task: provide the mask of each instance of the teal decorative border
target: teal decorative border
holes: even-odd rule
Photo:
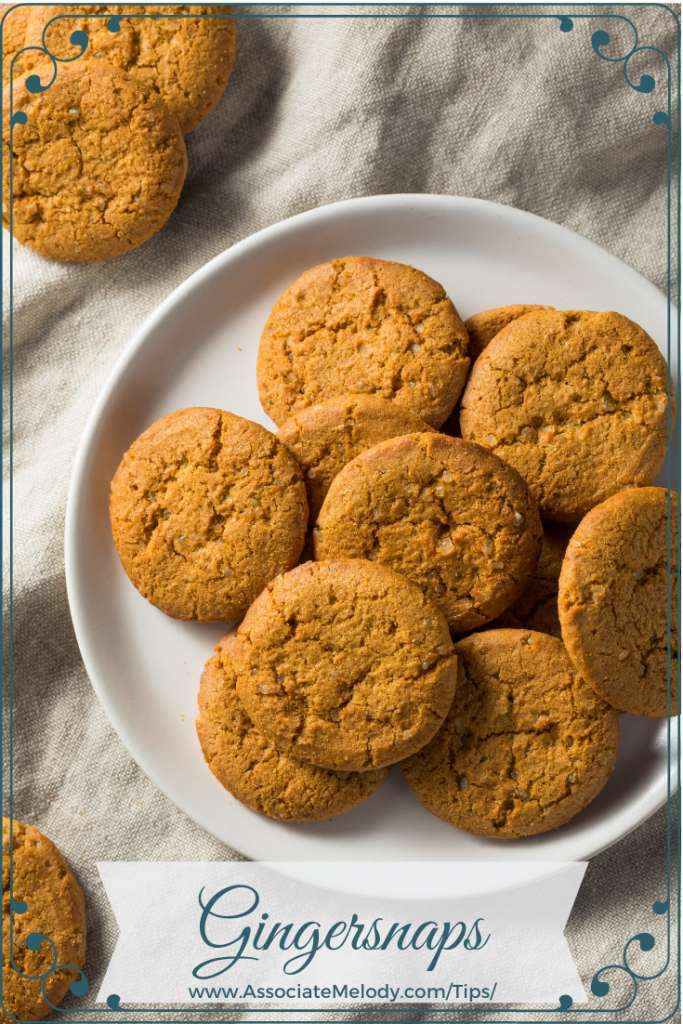
[[[655,78],[644,74],[636,85],[628,76],[628,63],[635,54],[647,51],[656,52],[665,61],[667,72],[667,109],[653,114],[654,123],[667,128],[667,363],[671,365],[671,316],[672,282],[671,254],[672,238],[672,69],[668,57],[656,47],[640,45],[637,28],[627,16],[607,12],[603,15],[581,13],[574,8],[566,13],[480,13],[472,14],[446,13],[429,14],[339,13],[279,13],[239,14],[239,8],[231,14],[201,15],[208,18],[232,17],[236,19],[263,18],[290,19],[294,18],[393,19],[420,18],[487,19],[554,20],[562,33],[570,33],[574,27],[574,21],[602,18],[625,22],[633,30],[634,40],[628,53],[620,57],[610,57],[602,51],[611,41],[609,33],[603,29],[596,30],[590,39],[595,52],[602,60],[623,65],[623,75],[630,88],[642,94],[652,93],[656,85]],[[510,1010],[483,1010],[480,1003],[467,1008],[454,1007],[421,1009],[417,1011],[423,1021],[425,1014],[513,1014],[507,1020],[512,1024],[519,1013],[550,1014],[561,1012],[569,1015],[622,1013],[635,1003],[639,981],[651,981],[661,976],[668,970],[671,960],[671,863],[672,857],[671,798],[671,598],[669,593],[668,606],[669,633],[668,666],[669,693],[668,697],[667,746],[668,767],[667,780],[667,895],[665,900],[653,902],[652,910],[657,915],[667,915],[667,958],[665,966],[654,975],[640,975],[628,964],[628,952],[633,943],[638,943],[641,951],[652,951],[656,939],[648,932],[638,934],[629,939],[623,950],[622,963],[606,965],[596,972],[591,983],[591,993],[601,999],[610,992],[610,984],[601,977],[605,972],[615,970],[624,973],[631,979],[633,990],[630,1000],[619,1007],[592,1009],[573,1009],[573,1000],[567,995],[560,995],[558,1007],[550,1009],[529,1008]],[[44,940],[52,947],[54,957],[52,966],[44,973],[36,976],[24,975],[14,963],[13,914],[23,914],[29,908],[24,901],[18,902],[13,899],[13,857],[10,863],[10,955],[13,970],[22,977],[32,980],[42,979],[43,996],[53,1010],[67,1014],[94,1013],[98,1015],[93,1021],[78,1017],[73,1024],[98,1024],[102,1014],[120,1014],[128,1011],[120,1005],[120,997],[114,993],[107,998],[108,1009],[65,1009],[52,1005],[45,993],[46,982],[52,973],[61,968],[70,968],[78,972],[79,978],[70,985],[71,991],[77,997],[84,997],[90,989],[84,972],[72,965],[57,964],[58,954],[52,939],[42,933],[32,932],[26,937],[26,946],[36,952]],[[9,346],[10,377],[9,396],[10,443],[9,450],[9,572],[10,605],[9,614],[9,728],[10,828],[13,822],[13,284],[13,251],[10,243],[9,256],[9,301],[10,313]],[[80,47],[80,53],[71,58],[59,58],[50,53],[45,42],[45,33],[50,24],[70,15],[58,15],[47,23],[43,31],[42,47],[27,47],[15,55],[12,62],[22,53],[30,49],[42,50],[53,63],[54,71],[51,81],[44,86],[37,75],[30,75],[26,81],[27,91],[36,94],[46,91],[55,81],[59,63],[73,62],[83,56],[88,46],[88,35],[82,31],[75,31],[70,38],[72,45]],[[245,1007],[212,1009],[187,1006],[182,1009],[160,1008],[134,1010],[140,1014],[246,1014],[261,1013],[262,1009]],[[407,1007],[394,1008],[381,1006],[376,1009],[336,1009],[336,1013],[341,1015],[362,1013],[405,1014]],[[680,301],[680,167],[678,177],[676,291]],[[12,80],[10,78],[10,151],[12,147],[14,125],[27,123],[27,115],[22,111],[14,113]],[[680,1001],[680,948],[681,922],[679,905],[677,918],[679,1002],[670,1015],[660,1021],[642,1022],[637,1024],[661,1024],[675,1015]],[[681,35],[679,19],[673,10],[664,4],[653,4],[670,13],[676,22],[678,39],[678,62],[680,70]],[[107,19],[107,27],[113,33],[120,30],[120,17],[104,14],[90,16]],[[316,1008],[289,1009],[278,1006],[274,1012],[289,1014],[295,1013],[308,1014],[324,1012]],[[670,545],[671,533],[671,503],[669,494],[668,514],[669,544],[668,570],[671,575]],[[666,462],[668,490],[671,485],[671,454],[669,450]],[[169,15],[132,14],[125,18],[161,18]],[[499,1016],[490,1021],[482,1017],[479,1024],[505,1024]],[[140,1018],[123,1020],[119,1015],[116,1024],[139,1024]],[[678,765],[680,771],[680,721],[677,721]],[[680,311],[677,318],[677,344],[680,357]],[[9,1013],[1,997],[2,1010],[14,1021],[25,1024]],[[0,21],[0,53],[5,18],[8,10]],[[10,203],[10,237],[13,237],[13,209]],[[676,866],[680,892],[681,867],[680,855]],[[669,400],[668,427],[671,436],[671,400]],[[10,165],[10,195],[13,190],[13,169]],[[676,377],[680,396],[680,358]],[[364,1022],[357,1017],[358,1024],[375,1024],[373,1017]],[[680,139],[680,106],[679,102],[677,122]],[[336,3],[321,6],[362,6]],[[5,242],[0,235],[0,257]],[[677,802],[680,813],[681,796],[679,788]],[[183,18],[197,16],[179,14],[172,17]],[[530,4],[529,6],[557,6],[549,4]],[[33,6],[21,2],[13,7]],[[677,559],[680,566],[680,539]],[[0,154],[0,176],[2,172],[2,154]],[[4,398],[0,393],[0,413]],[[4,769],[0,762],[0,782]],[[4,537],[0,536],[0,554]],[[592,1018],[591,1024],[598,1024],[597,1018]],[[4,482],[0,479],[0,496]]]

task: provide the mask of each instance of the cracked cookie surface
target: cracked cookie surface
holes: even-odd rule
[[[44,33],[48,52],[63,60],[77,57],[80,47],[69,42],[74,31],[86,32],[88,39],[84,60],[99,59],[132,74],[160,95],[178,121],[183,135],[191,131],[215,106],[227,86],[235,58],[235,25],[232,17],[215,17],[216,14],[231,15],[230,7],[174,5],[84,5],[76,7],[67,5],[42,5],[32,8],[26,31],[26,46],[42,47],[43,30],[50,20],[60,16]],[[46,60],[45,54],[35,51],[25,54],[25,69],[33,68]],[[120,18],[118,30],[112,33],[107,26],[112,17]],[[177,17],[158,17],[165,14]]]
[[[29,950],[25,940],[31,932],[38,932],[49,937],[56,946],[57,963],[81,968],[85,962],[86,946],[85,904],[82,890],[56,846],[35,827],[14,820],[12,824],[13,896],[17,902],[25,901],[28,908],[25,913],[13,915],[13,960],[19,972],[34,976],[33,980],[22,977],[13,969],[10,958],[10,821],[3,817],[3,1004],[8,1013],[22,1021],[39,1019],[53,1012],[52,1007],[42,998],[42,982],[35,977],[48,971],[54,960],[54,951],[48,943],[42,942],[38,951]],[[69,992],[70,985],[80,977],[77,971],[63,967],[49,974],[45,982],[47,998],[54,1004],[59,1005]],[[0,1011],[0,1020],[8,1024],[13,1019]]]
[[[383,442],[358,456],[342,470],[333,481],[313,532],[316,558],[366,558],[387,565],[413,581],[441,609],[453,631],[461,633],[485,624],[503,611],[520,594],[534,570],[540,552],[542,529],[535,503],[526,484],[515,470],[479,445],[438,434],[418,433]]]
[[[465,831],[484,837],[505,839],[537,834],[563,825],[595,797],[604,786],[615,765],[619,730],[618,716],[579,676],[560,640],[531,630],[490,630],[463,639],[454,645],[458,660],[457,696],[444,724],[431,743],[401,764],[404,777],[423,805],[435,815]]]
[[[177,121],[157,94],[128,74],[101,61],[80,61],[60,66],[55,82],[43,93],[34,96],[24,85],[30,74],[40,74],[41,80],[48,83],[53,75],[52,63],[26,73],[14,82],[14,110],[27,114],[27,123],[13,126],[13,234],[19,241],[51,259],[74,262],[106,259],[129,252],[161,228],[176,206],[188,167],[185,146]],[[3,225],[9,228],[9,94],[4,103]]]
[[[383,566],[360,560],[336,560],[324,562],[309,562],[274,580],[253,604],[239,628],[235,661],[238,693],[256,727],[282,749],[307,762],[336,770],[365,771],[390,765],[418,749],[434,735],[447,714],[455,691],[456,663],[447,624],[438,609],[412,583]]]
[[[449,416],[463,388],[469,366],[467,330],[443,287],[420,271],[406,265],[365,257],[346,257],[311,268],[292,284],[277,301],[262,333],[257,366],[259,395],[263,408],[279,427],[292,415],[338,394],[365,393],[392,400],[418,414],[428,425],[438,428]]]
[[[559,611],[563,640],[575,665],[595,691],[618,710],[663,719],[668,713],[669,594],[671,606],[671,714],[678,714],[678,578],[677,551],[678,497],[672,492],[669,515],[667,489],[651,487],[622,491],[592,510],[579,525],[567,549],[559,582]],[[670,559],[666,557],[669,531],[671,538]]]
[[[198,698],[199,712],[196,728],[206,762],[220,783],[234,796],[252,809],[279,820],[301,822],[316,821],[343,813],[371,796],[388,777],[389,767],[364,772],[334,771],[307,763],[279,749],[256,729],[237,694],[234,661],[237,627],[234,627],[217,645],[215,654],[207,663],[202,676]]]
[[[373,396],[347,395],[333,398],[296,414],[284,423],[276,435],[295,458],[303,471],[309,503],[309,530],[305,547],[313,558],[313,544],[311,532],[332,481],[344,466],[363,451],[384,440],[415,432],[427,432],[431,430],[419,416],[393,402]]]
[[[604,499],[629,486],[652,484],[663,463],[668,445],[668,374],[665,361],[652,339],[636,324],[616,312],[538,310],[511,323],[496,335],[475,363],[462,397],[460,416],[462,436],[482,444],[518,470],[527,481],[538,502],[541,514],[553,520],[576,521]],[[676,412],[672,399],[671,430]]]
[[[469,353],[470,357],[473,363],[495,336],[510,323],[532,311],[553,309],[553,307],[541,305],[514,304],[483,311],[468,318],[465,322],[465,326],[468,332],[470,342]]]
[[[207,408],[193,408],[172,413],[155,423],[138,438],[124,456],[111,485],[110,513],[113,535],[124,569],[142,595],[171,617],[204,621],[228,621],[242,614],[271,579],[295,565],[302,549],[307,521],[306,493],[300,469],[287,450],[264,427],[228,412]]]
[[[3,74],[3,84],[7,87],[12,78],[18,78],[25,69],[23,63],[23,56],[16,59],[12,65],[13,59],[24,46],[27,28],[31,12],[31,7],[21,7],[9,4],[0,6],[0,19],[4,18],[2,25],[3,44],[2,48]]]
[[[489,625],[493,628],[524,628],[544,633],[561,638],[561,631],[557,603],[559,580],[562,564],[566,549],[574,529],[573,525],[547,522],[544,525],[541,551],[536,568],[520,596],[499,616]]]

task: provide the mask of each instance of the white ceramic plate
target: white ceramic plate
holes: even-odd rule
[[[613,256],[572,232],[527,213],[479,200],[427,195],[393,195],[345,201],[301,214],[245,239],[209,263],[167,298],[139,332],[115,368],[88,421],[73,470],[66,521],[66,572],[73,621],[87,670],[106,713],[133,757],[170,799],[210,833],[251,858],[273,861],[427,861],[490,862],[489,884],[481,868],[468,880],[469,893],[499,887],[502,864],[519,866],[506,885],[557,870],[557,862],[590,858],[639,825],[667,799],[667,725],[658,721],[624,715],[616,770],[600,795],[567,825],[544,835],[508,843],[479,839],[454,829],[423,810],[395,766],[386,784],[365,804],[333,820],[303,825],[277,823],[240,805],[219,784],[204,763],[195,732],[196,698],[200,674],[225,626],[173,621],[147,603],[127,579],[114,548],[108,521],[108,486],[125,449],[153,421],[175,410],[196,405],[223,408],[275,429],[258,401],[255,370],[260,333],[277,297],[304,269],[339,255],[369,255],[415,265],[444,285],[463,318],[483,309],[518,302],[549,304],[559,308],[616,309],[641,324],[666,352],[667,302],[654,286]]]

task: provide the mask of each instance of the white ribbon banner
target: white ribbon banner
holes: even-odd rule
[[[390,1004],[443,1003],[461,1006],[476,1003],[556,1003],[566,994],[577,1004],[587,999],[563,933],[587,864],[555,864],[556,871],[530,883],[494,893],[442,900],[373,898],[334,891],[334,866],[330,864],[330,890],[296,880],[263,863],[108,863],[97,864],[121,932],[98,996],[100,1002],[115,994],[123,1006],[141,1003],[238,1004],[280,1003],[305,1009],[328,1003]],[[391,872],[401,871],[402,891],[411,894],[411,880],[430,870],[430,863],[391,864]],[[455,862],[448,866],[456,873],[468,867]],[[321,865],[311,866],[311,877],[319,877]],[[307,875],[298,864],[297,877]]]

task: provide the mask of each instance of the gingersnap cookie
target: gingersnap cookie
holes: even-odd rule
[[[627,487],[652,483],[663,464],[676,410],[671,396],[671,423],[667,423],[670,381],[665,361],[654,342],[639,326],[616,312],[560,311],[546,309],[528,313],[499,332],[476,361],[461,399],[460,421],[463,437],[484,445],[519,471],[530,486],[544,517],[573,522],[611,495]]]
[[[13,83],[14,111],[26,116],[26,122],[13,125],[13,156],[10,152],[9,95],[5,96],[4,117],[3,225],[9,228],[10,161],[13,167],[13,237],[51,259],[80,262],[106,259],[129,252],[161,228],[177,205],[187,168],[186,150],[178,124],[159,96],[138,79],[99,60],[60,65],[54,83],[43,93],[35,95],[26,90],[26,79],[36,73],[44,84],[54,75],[51,63],[26,73]]]
[[[262,334],[257,363],[257,380],[262,407],[278,426],[295,414],[337,395],[370,394],[393,401],[419,415],[428,425],[438,428],[448,417],[463,388],[469,366],[467,332],[457,312],[441,285],[413,267],[368,257],[346,257],[309,269],[285,291],[274,307]]]
[[[360,560],[335,560],[324,562],[309,562],[274,580],[252,605],[238,631],[235,659],[238,694],[257,729],[289,755],[324,768],[364,772],[390,765],[418,749],[432,737],[447,714],[455,691],[456,667],[448,626],[438,609],[411,582],[386,567]]]
[[[256,729],[237,694],[234,662],[237,627],[234,627],[217,645],[215,654],[207,663],[201,678],[198,700],[199,712],[196,722],[197,732],[206,762],[217,779],[232,795],[252,809],[279,820],[300,822],[315,821],[341,814],[365,800],[375,792],[388,776],[389,767],[362,772],[334,771],[307,763],[279,749]]]
[[[463,639],[454,646],[458,657],[457,698],[442,728],[427,746],[400,764],[407,783],[429,812],[465,831],[484,837],[507,839],[542,833],[566,823],[600,792],[614,768],[619,737],[618,715],[579,676],[560,640],[534,631],[501,629],[483,632]]]
[[[483,311],[468,318],[465,322],[465,326],[468,332],[470,344],[469,349],[470,359],[474,362],[489,343],[505,326],[529,312],[540,310],[553,309],[553,307],[541,305],[515,304]]]
[[[465,632],[483,625],[498,615],[519,596],[535,568],[540,553],[542,530],[536,504],[523,479],[511,467],[478,445],[439,434],[418,433],[386,441],[356,457],[333,480],[314,529],[315,558],[366,558],[384,564],[412,580],[440,609],[454,632]]]
[[[141,594],[168,615],[184,620],[227,621],[241,615],[272,578],[295,565],[302,548],[307,522],[306,492],[300,469],[286,449],[261,425],[216,408],[190,408],[167,415],[147,429],[126,452],[111,485],[110,512],[113,536],[124,569]]]
[[[20,1021],[40,1019],[53,1011],[42,995],[42,981],[37,977],[50,969],[54,962],[55,952],[48,942],[42,941],[37,951],[28,948],[26,940],[29,934],[37,932],[48,937],[56,947],[57,964],[62,965],[45,979],[46,997],[52,1004],[59,1005],[67,994],[71,985],[80,979],[79,970],[85,962],[86,946],[85,904],[82,890],[58,849],[36,827],[13,821],[11,838],[9,819],[3,817],[3,1006],[7,1013],[0,1013],[3,1022],[11,1019],[7,1014]],[[23,913],[10,914],[10,895],[17,903],[26,907]],[[10,848],[13,868],[12,889],[10,893]],[[33,976],[33,980],[20,974]]]
[[[0,19],[2,19],[2,55],[4,91],[7,95],[10,81],[14,78],[20,77],[24,70],[23,56],[18,56],[19,51],[23,49],[31,10],[30,6],[17,6],[10,4],[0,6]]]
[[[373,395],[346,395],[333,398],[296,414],[281,426],[276,436],[295,458],[303,471],[309,503],[309,530],[315,522],[331,483],[340,470],[361,452],[384,440],[410,433],[432,431],[420,417],[399,405]]]
[[[582,520],[568,546],[559,581],[559,614],[563,639],[572,660],[591,687],[613,707],[634,714],[657,718],[668,717],[669,674],[671,682],[671,715],[678,714],[678,502],[676,493],[670,493],[662,487],[623,490],[596,507]],[[669,646],[672,655],[669,673]]]
[[[26,68],[33,68],[46,61],[45,54],[40,51],[44,41],[48,52],[64,61],[77,57],[82,47],[71,42],[73,32],[84,32],[89,39],[83,58],[103,60],[134,76],[160,95],[178,121],[183,135],[187,134],[211,112],[226,88],[235,59],[235,25],[230,7],[175,5],[43,5],[32,8],[24,45],[38,48],[26,54]]]
[[[494,628],[524,628],[544,633],[561,638],[561,631],[557,603],[560,571],[566,550],[574,529],[573,525],[548,522],[544,524],[541,551],[537,566],[520,596],[499,616],[490,624]]]

